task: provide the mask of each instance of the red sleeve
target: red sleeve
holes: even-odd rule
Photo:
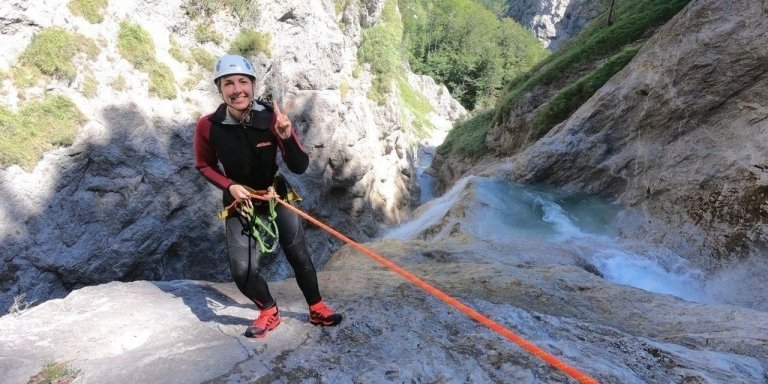
[[[227,189],[233,182],[225,176],[218,165],[218,158],[216,153],[210,142],[210,130],[211,124],[209,118],[212,115],[206,115],[199,119],[195,129],[195,133],[193,141],[193,148],[195,159],[195,168],[210,182],[219,188],[223,190]]]

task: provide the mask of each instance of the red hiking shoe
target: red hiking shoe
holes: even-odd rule
[[[335,313],[321,300],[321,301],[309,307],[310,312],[310,316],[309,320],[311,324],[315,325],[328,326],[334,326],[338,324],[342,321],[342,315]]]
[[[266,336],[268,332],[274,329],[279,325],[281,320],[278,311],[278,307],[275,305],[270,308],[266,309],[260,311],[259,315],[246,330],[245,336],[251,338],[262,338]]]

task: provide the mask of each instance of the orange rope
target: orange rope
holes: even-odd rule
[[[598,384],[598,381],[566,363],[515,333],[443,292],[416,276],[392,262],[319,221],[295,207],[279,198],[275,197],[277,201],[295,212],[304,218],[395,272],[424,290],[467,315],[482,324],[520,346],[525,350],[569,376],[584,384]],[[267,200],[271,197],[260,195],[255,195],[256,199]]]

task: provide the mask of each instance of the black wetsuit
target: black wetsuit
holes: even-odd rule
[[[256,190],[263,190],[275,184],[275,178],[278,170],[277,155],[279,150],[288,169],[297,175],[305,172],[310,161],[294,129],[288,139],[281,139],[275,132],[275,116],[270,105],[254,101],[253,108],[242,123],[228,123],[226,104],[222,104],[214,113],[200,118],[195,129],[194,143],[195,167],[213,184],[223,190],[223,204],[227,207],[234,199],[227,189],[233,184],[241,184]],[[261,253],[255,240],[243,233],[243,225],[239,216],[231,214],[226,220],[226,238],[232,276],[240,291],[261,309],[272,307],[275,303],[265,280],[259,271],[265,258]],[[297,282],[309,306],[321,301],[315,268],[306,248],[302,224],[299,215],[279,204],[276,208],[280,245],[295,274]],[[275,188],[281,195],[285,193],[286,188],[282,182]],[[221,163],[223,171],[218,167]]]

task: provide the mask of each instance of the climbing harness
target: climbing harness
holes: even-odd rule
[[[252,194],[251,198],[266,201],[276,201],[327,232],[343,241],[384,266],[397,273],[420,288],[458,310],[514,343],[541,360],[582,384],[598,384],[598,381],[563,361],[517,334],[438,289],[416,276],[368,248],[352,240],[346,236],[326,225],[282,199],[274,192],[274,188],[270,187],[272,195],[249,190]]]
[[[225,219],[231,215],[236,214],[243,227],[242,234],[256,241],[259,246],[260,251],[264,254],[276,252],[279,242],[279,233],[276,221],[277,214],[275,209],[281,193],[287,202],[301,202],[302,198],[283,176],[277,173],[274,180],[273,185],[264,190],[258,191],[244,185],[245,189],[251,194],[253,198],[234,202],[218,213],[218,218]],[[267,211],[266,215],[258,208],[263,204],[267,204]]]
[[[275,209],[277,204],[276,198],[280,196],[276,193],[275,188],[271,186],[266,191],[257,191],[245,186],[244,186],[248,192],[252,195],[252,199],[247,199],[234,202],[218,213],[219,218],[225,219],[234,213],[242,225],[242,235],[247,236],[256,241],[262,254],[277,252],[279,241],[279,232],[276,221],[277,214]],[[259,209],[263,204],[267,205],[266,214],[263,213],[263,209]],[[289,195],[294,200],[298,199],[292,195]],[[258,196],[258,199],[253,196]]]

